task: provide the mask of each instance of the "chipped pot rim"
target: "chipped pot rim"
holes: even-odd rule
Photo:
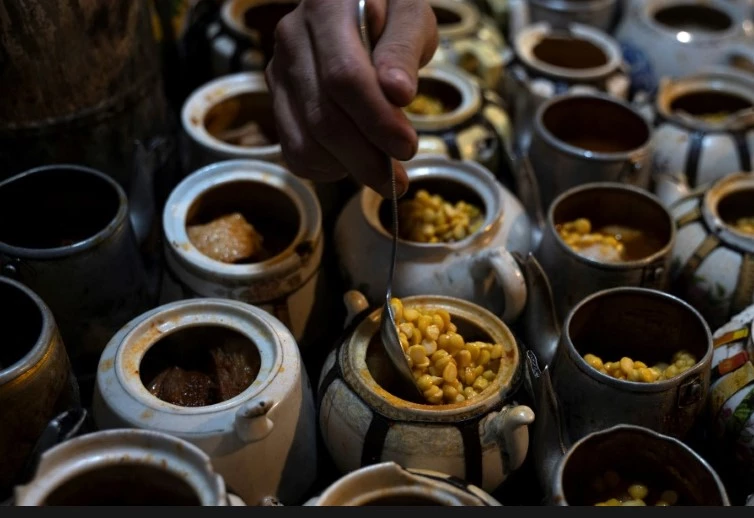
[[[441,156],[418,156],[404,164],[410,183],[425,180],[445,180],[460,184],[472,191],[482,200],[484,213],[484,223],[476,232],[457,242],[445,243],[421,243],[398,238],[399,247],[397,252],[399,256],[406,253],[425,253],[429,254],[459,252],[479,240],[483,239],[498,228],[506,214],[500,185],[490,171],[476,162],[465,160],[456,160]],[[379,209],[385,199],[373,190],[363,187],[358,195],[361,213],[369,225],[386,244],[392,239],[392,233],[380,222]]]
[[[134,427],[171,433],[190,440],[221,434],[233,433],[239,409],[264,401],[271,401],[272,407],[267,415],[273,415],[276,404],[284,400],[298,381],[302,367],[295,339],[280,321],[255,306],[238,301],[214,298],[200,298],[183,300],[160,306],[134,319],[116,333],[106,346],[101,356],[97,371],[96,390],[101,404],[95,406],[94,421],[103,424],[110,422],[110,415],[114,414]],[[165,336],[194,327],[223,327],[241,334],[253,344],[260,356],[260,370],[250,386],[234,397],[216,404],[199,407],[184,407],[165,402],[150,393],[140,377],[141,361],[149,350]]]
[[[29,299],[39,312],[41,317],[39,336],[24,355],[13,363],[0,369],[0,388],[6,388],[13,385],[16,380],[33,368],[44,358],[56,338],[56,323],[52,312],[43,300],[33,291],[25,285],[13,279],[0,274],[0,283],[11,287],[19,292]]]
[[[693,377],[708,375],[714,350],[712,336],[709,326],[706,321],[696,309],[687,302],[676,296],[666,292],[654,289],[638,287],[625,287],[607,288],[585,297],[569,311],[564,321],[561,342],[564,342],[566,353],[581,371],[589,377],[611,387],[632,393],[648,393],[663,392],[674,387],[678,387]],[[661,299],[665,302],[676,306],[695,318],[704,331],[707,345],[704,353],[691,368],[670,379],[647,383],[618,379],[602,373],[588,364],[578,350],[572,339],[570,330],[572,321],[579,311],[596,300],[607,297],[624,296],[624,295],[639,296],[647,298]]]
[[[416,295],[400,299],[406,307],[429,307],[445,309],[453,317],[462,319],[489,335],[493,342],[511,346],[513,353],[513,367],[507,371],[499,370],[494,381],[476,398],[459,403],[436,405],[416,403],[399,398],[381,387],[371,374],[366,362],[367,349],[374,336],[378,333],[382,308],[375,308],[355,327],[353,333],[346,338],[336,361],[340,362],[344,378],[359,397],[370,407],[388,418],[396,421],[421,422],[439,424],[456,422],[485,414],[502,406],[513,393],[521,380],[522,364],[522,354],[517,340],[506,324],[492,313],[479,305],[454,297],[435,295]]]
[[[546,22],[540,22],[528,26],[521,30],[514,40],[514,47],[516,55],[528,66],[540,72],[551,76],[568,79],[596,80],[610,75],[620,68],[623,60],[619,45],[609,34],[590,26],[578,23],[570,23],[565,30],[559,30]],[[564,35],[576,40],[584,41],[593,45],[605,54],[607,62],[603,65],[586,69],[567,68],[550,64],[534,56],[533,49],[544,39],[551,37],[560,37]]]
[[[565,191],[554,199],[547,212],[547,223],[548,229],[553,235],[561,250],[570,257],[584,264],[603,270],[629,270],[649,266],[664,257],[669,256],[675,244],[677,232],[675,220],[669,210],[665,207],[657,196],[650,192],[632,185],[615,182],[594,182],[576,186]],[[605,191],[607,190],[620,191],[654,206],[667,216],[666,224],[669,230],[669,238],[662,248],[650,255],[633,261],[611,262],[600,261],[577,253],[568,246],[557,231],[554,216],[559,205],[571,197],[589,191]]]
[[[740,172],[727,175],[714,182],[704,193],[702,197],[701,211],[705,222],[711,232],[718,236],[722,241],[748,253],[754,253],[754,237],[734,230],[731,226],[722,219],[718,211],[718,206],[727,196],[742,192],[750,192],[754,200],[754,174],[750,172]]]
[[[309,242],[315,245],[320,242],[322,233],[322,212],[315,192],[308,184],[281,166],[267,162],[255,160],[229,160],[211,164],[197,170],[182,180],[171,192],[163,210],[162,224],[167,246],[180,263],[207,276],[219,275],[231,281],[250,281],[271,276],[284,276],[296,271],[302,265],[302,258],[296,251],[301,244]],[[299,227],[290,244],[278,254],[264,261],[246,264],[227,264],[204,255],[189,240],[186,224],[186,217],[192,205],[204,194],[221,185],[238,181],[263,184],[278,190],[288,198],[296,208],[299,218]]]
[[[223,101],[243,94],[254,93],[269,93],[264,74],[260,72],[240,72],[219,77],[204,84],[192,92],[185,101],[181,110],[181,122],[184,131],[191,140],[205,149],[223,156],[227,159],[260,159],[272,161],[282,160],[282,149],[279,143],[262,146],[238,146],[224,142],[211,135],[207,130],[204,121],[210,110]],[[234,2],[226,2],[226,7]]]
[[[0,190],[14,183],[25,181],[35,175],[42,175],[54,171],[61,171],[57,174],[68,172],[87,175],[96,181],[101,181],[113,190],[118,200],[118,206],[109,223],[92,235],[85,239],[67,246],[50,248],[33,248],[11,245],[0,241],[0,253],[22,259],[36,259],[43,260],[69,257],[89,251],[104,243],[125,226],[128,220],[129,210],[128,200],[124,190],[114,179],[95,169],[84,166],[63,163],[37,167],[29,169],[0,182]]]
[[[475,115],[480,109],[482,105],[482,94],[480,85],[466,72],[462,69],[449,63],[432,63],[419,70],[418,74],[419,80],[424,79],[437,81],[445,84],[457,91],[461,99],[459,106],[449,112],[438,115],[417,115],[404,110],[406,116],[416,130],[422,132],[434,132],[454,127],[466,121]],[[452,0],[450,3],[464,5],[459,2]]]
[[[625,433],[647,437],[660,443],[673,446],[680,449],[690,456],[705,471],[709,474],[715,483],[724,506],[730,506],[729,497],[722,481],[717,473],[706,460],[690,447],[680,440],[674,437],[666,435],[645,427],[629,424],[620,424],[590,433],[573,443],[560,459],[555,469],[553,488],[553,492],[560,505],[569,505],[565,497],[563,485],[563,475],[568,462],[575,451],[592,441],[598,441],[608,436]]]
[[[187,483],[204,506],[227,505],[226,487],[223,478],[215,472],[208,455],[195,445],[172,435],[154,431],[137,429],[115,429],[98,431],[70,439],[57,445],[43,453],[34,478],[28,484],[15,487],[16,505],[42,505],[52,492],[66,482],[88,472],[115,465],[135,465],[148,466],[167,472]]]

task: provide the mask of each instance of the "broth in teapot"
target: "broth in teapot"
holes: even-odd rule
[[[595,230],[590,220],[586,218],[580,218],[574,221],[557,224],[556,230],[565,243],[575,252],[585,257],[605,262],[625,262],[639,260],[654,254],[663,247],[663,242],[657,237],[641,230],[622,225],[605,225]]]

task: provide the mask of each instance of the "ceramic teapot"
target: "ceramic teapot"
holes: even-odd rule
[[[590,26],[574,23],[561,27],[541,22],[524,27],[516,36],[511,51],[506,53],[506,66],[504,96],[512,115],[516,142],[521,150],[527,149],[531,136],[531,125],[537,109],[546,99],[570,91],[601,91],[620,99],[627,99],[630,85],[628,73],[618,43],[608,34]]]
[[[652,172],[655,183],[655,191],[668,206],[697,188],[704,187],[728,174],[752,169],[752,157],[754,153],[754,76],[749,78],[728,68],[718,67],[703,72],[677,79],[664,78],[660,83],[654,105],[648,105],[642,109],[654,123],[654,150]]]
[[[725,0],[650,0],[629,2],[615,34],[623,49],[624,57],[630,66],[633,91],[654,94],[662,77],[678,78],[696,73],[702,67],[714,65],[725,65],[738,56],[742,56],[751,61],[754,54],[744,20],[737,5]]]
[[[439,40],[438,48],[432,58],[432,63],[447,63],[455,65],[477,78],[483,87],[495,91],[499,88],[503,73],[503,53],[506,43],[494,20],[481,12],[474,3],[454,0],[428,0],[436,18]]]
[[[64,441],[43,453],[33,479],[26,484],[15,488],[15,506],[64,506],[111,505],[116,506],[143,505],[216,506],[244,505],[241,500],[228,494],[223,478],[213,470],[208,456],[197,447],[181,439],[160,432],[126,429],[94,432]]]
[[[414,114],[408,109],[404,110],[419,138],[417,155],[445,155],[454,160],[473,160],[488,169],[505,184],[509,179],[504,168],[507,164],[506,155],[511,146],[513,132],[505,104],[497,94],[488,88],[481,88],[472,76],[455,66],[444,64],[430,64],[419,71],[417,92],[442,103],[444,111],[439,114]],[[461,4],[453,0],[453,4]]]
[[[250,505],[255,505],[265,496],[274,495],[287,504],[299,501],[315,480],[317,468],[316,422],[312,389],[295,340],[282,323],[261,309],[238,301],[213,298],[195,298],[160,306],[134,319],[112,337],[101,357],[93,406],[94,421],[99,429],[131,428],[167,433],[190,442],[210,458],[215,471],[221,474],[229,486]]]
[[[616,18],[620,0],[508,0],[509,35],[515,38],[517,34],[531,24],[547,23],[554,27],[564,28],[570,24],[575,23],[591,26],[605,32],[611,32]]]
[[[614,288],[598,292],[585,298],[571,310],[561,326],[553,308],[548,280],[532,255],[525,259],[516,254],[517,260],[521,262],[531,297],[522,318],[524,341],[536,355],[531,358],[548,367],[554,393],[563,411],[564,428],[571,440],[577,440],[599,429],[623,423],[643,426],[671,436],[684,437],[704,407],[710,380],[710,365],[712,357],[712,342],[709,329],[701,315],[688,304],[667,293],[644,288]],[[694,355],[695,363],[681,371],[676,367],[672,377],[647,383],[627,378],[632,372],[633,361],[672,364],[673,354],[683,349]],[[596,355],[604,363],[622,361],[623,356],[631,362],[619,377],[601,372],[584,358],[588,354]]]
[[[671,269],[671,290],[695,307],[713,327],[718,327],[754,302],[754,235],[736,226],[739,219],[752,217],[754,202],[754,175],[750,173],[737,173],[726,176],[707,187],[698,189],[671,206],[670,211],[676,222],[676,243],[672,254]]]
[[[475,397],[462,402],[435,405],[398,395],[392,368],[379,340],[380,306],[370,306],[363,294],[352,290],[343,297],[349,310],[344,338],[327,357],[320,375],[318,412],[320,429],[324,442],[338,469],[343,473],[383,461],[393,461],[407,468],[435,470],[460,478],[487,491],[494,491],[526,458],[528,447],[528,428],[535,418],[530,408],[513,402],[521,372],[519,347],[508,327],[491,313],[476,305],[455,297],[417,296],[404,298],[402,303],[445,309],[455,322],[461,322],[458,333],[470,340],[472,336],[487,337],[479,339],[504,345],[511,363],[507,369],[500,368],[491,384]]]
[[[473,162],[451,160],[444,157],[423,156],[406,163],[406,169],[412,186],[403,199],[410,199],[420,188],[436,193],[453,202],[461,200],[478,205],[484,211],[484,222],[476,232],[460,241],[444,243],[422,243],[399,238],[393,292],[396,297],[423,294],[432,294],[454,296],[475,302],[501,316],[506,321],[514,321],[526,303],[525,287],[519,270],[508,251],[526,253],[532,249],[532,229],[529,218],[520,202],[483,167]],[[373,304],[384,298],[391,238],[389,231],[389,203],[372,190],[364,188],[348,202],[337,221],[334,236],[337,253],[348,288],[360,290]]]
[[[384,462],[363,467],[340,478],[325,489],[320,495],[309,500],[304,506],[370,506],[381,505],[404,506],[412,505],[437,506],[501,506],[499,502],[481,489],[458,478],[435,471],[403,468],[394,462]]]

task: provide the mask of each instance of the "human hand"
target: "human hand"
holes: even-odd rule
[[[287,165],[295,175],[317,181],[333,181],[351,175],[359,182],[372,188],[385,197],[392,197],[390,177],[384,167],[383,152],[392,157],[398,196],[408,189],[408,177],[399,161],[411,159],[417,151],[418,141],[416,133],[401,108],[409,104],[416,94],[419,69],[431,60],[438,43],[436,20],[433,12],[426,0],[367,0],[367,13],[370,38],[374,45],[372,59],[361,42],[357,19],[358,0],[301,0],[300,4],[279,22],[276,29],[274,55],[266,70],[266,77],[273,100],[278,133]]]

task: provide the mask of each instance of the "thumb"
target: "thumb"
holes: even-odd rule
[[[401,106],[407,106],[416,94],[419,68],[430,60],[436,49],[438,40],[436,19],[426,0],[400,0],[388,2],[385,27],[375,48],[373,57],[381,87],[387,98],[394,104]]]

